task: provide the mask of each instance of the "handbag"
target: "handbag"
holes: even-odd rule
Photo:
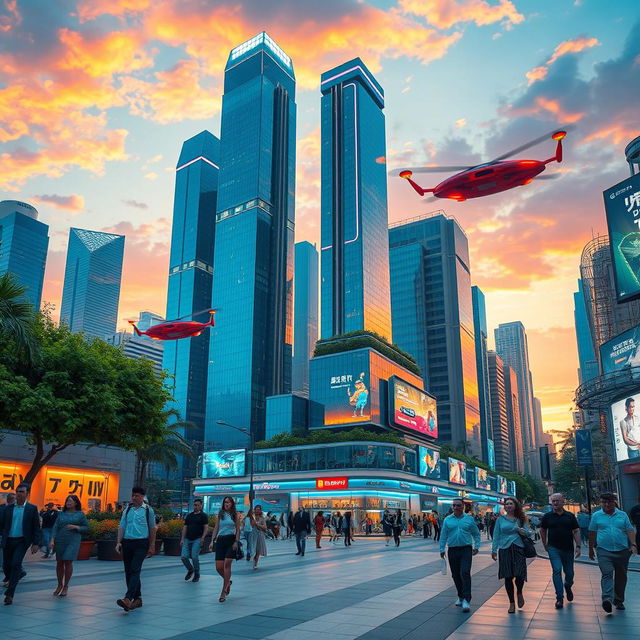
[[[245,556],[244,552],[242,548],[242,543],[241,541],[237,541],[237,548],[235,552],[235,559],[238,560],[242,560]]]
[[[533,541],[528,536],[524,536],[520,534],[523,544],[524,554],[525,558],[532,558],[537,557],[537,552]]]

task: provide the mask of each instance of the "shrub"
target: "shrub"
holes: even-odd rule
[[[175,519],[174,520],[170,520],[159,525],[157,532],[157,537],[161,539],[174,538],[178,538],[181,536],[181,532],[184,525],[184,520]]]
[[[100,522],[95,519],[88,519],[88,531],[82,534],[82,540],[94,541],[98,539],[99,533]]]
[[[86,516],[89,521],[120,520],[123,512],[105,511],[90,511],[86,513]]]
[[[112,519],[106,519],[97,522],[95,529],[96,533],[96,540],[113,540],[117,539],[117,533],[119,525],[119,521]]]
[[[208,518],[208,524],[210,528],[211,529],[213,529],[215,527],[217,519],[216,515],[209,515]]]

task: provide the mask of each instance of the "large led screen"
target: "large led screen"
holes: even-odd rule
[[[458,460],[454,458],[448,458],[449,476],[449,482],[462,485],[466,485],[466,468],[467,466],[465,462]]]
[[[508,493],[508,483],[507,479],[503,476],[499,475],[497,475],[497,489],[499,493],[506,494]]]
[[[440,468],[440,452],[430,448],[420,446],[418,447],[419,461],[419,475],[433,479],[440,479],[441,475]]]
[[[636,393],[620,400],[611,405],[615,454],[618,462],[634,458],[640,458],[640,393]]]
[[[600,346],[600,351],[603,373],[607,373],[621,369],[628,366],[640,366],[640,327],[627,330]]]
[[[490,490],[491,488],[490,481],[488,477],[488,473],[486,470],[476,467],[476,488],[486,490]]]
[[[202,478],[221,478],[245,476],[245,449],[239,449],[237,450],[231,450],[208,452],[203,453]]]
[[[436,401],[434,397],[397,377],[393,375],[389,380],[389,385],[391,397],[391,414],[390,418],[391,424],[400,428],[432,438],[438,437]]]
[[[640,174],[636,174],[617,184],[603,192],[608,226],[611,253],[616,284],[616,290],[618,301],[628,300],[640,296]]]

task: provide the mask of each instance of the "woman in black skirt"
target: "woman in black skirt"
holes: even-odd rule
[[[514,580],[516,591],[518,608],[522,608],[525,603],[523,592],[523,586],[527,579],[527,564],[524,549],[523,537],[531,537],[532,531],[528,525],[522,506],[516,498],[509,497],[505,500],[504,507],[505,513],[499,516],[496,521],[493,536],[492,557],[494,561],[498,560],[499,566],[498,579],[504,579],[504,584],[510,603],[508,613],[515,613]]]
[[[237,552],[240,536],[240,526],[243,519],[238,517],[235,501],[229,495],[223,499],[222,506],[219,512],[213,532],[210,551],[215,547],[215,562],[216,570],[223,580],[222,591],[218,602],[224,602],[231,591],[231,569],[233,561],[237,556]]]

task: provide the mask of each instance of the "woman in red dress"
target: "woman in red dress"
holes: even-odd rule
[[[314,523],[316,535],[316,548],[319,549],[321,548],[320,543],[325,524],[324,516],[322,511],[319,511],[317,515],[316,515],[314,519]]]

